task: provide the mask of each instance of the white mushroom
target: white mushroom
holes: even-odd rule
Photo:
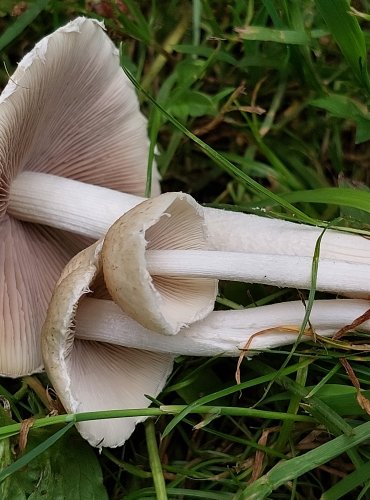
[[[156,397],[163,387],[171,371],[174,356],[178,354],[209,356],[215,355],[238,356],[245,349],[249,351],[276,347],[295,342],[305,313],[305,306],[300,302],[291,302],[238,311],[223,311],[211,312],[208,317],[182,330],[176,335],[168,337],[145,329],[122,311],[110,298],[103,279],[101,257],[103,242],[99,241],[74,257],[65,268],[55,288],[42,332],[42,348],[46,371],[67,413],[136,408],[142,408],[151,404],[144,394]],[[310,317],[310,329],[306,330],[302,340],[312,339],[314,333],[324,336],[331,336],[369,310],[370,302],[351,299],[315,301]],[[94,446],[119,446],[128,438],[141,418],[132,418],[89,421],[78,424],[79,432]],[[358,329],[370,332],[370,321],[365,321]]]
[[[0,99],[0,170],[5,173],[4,165],[10,165],[12,172],[0,176],[0,211],[20,220],[40,223],[95,238],[102,236],[113,222],[125,212],[144,199],[112,191],[125,189],[119,180],[126,156],[140,167],[140,185],[144,177],[147,158],[145,123],[139,112],[133,90],[119,65],[117,52],[96,21],[79,18],[40,42],[36,47],[20,64]],[[264,254],[274,259],[278,256],[297,256],[306,262],[312,258],[316,241],[322,232],[319,228],[221,210],[205,209],[204,216],[208,234],[207,248],[219,251]],[[327,230],[322,241],[320,256],[328,261],[368,265],[370,258],[370,241],[364,237]],[[137,181],[129,173],[130,192],[138,194]],[[113,177],[106,181],[103,172],[108,163]],[[125,116],[127,103],[130,120]],[[68,78],[67,85],[63,84],[66,74]],[[123,85],[128,92],[120,92]],[[125,109],[121,115],[117,109]],[[154,194],[158,191],[154,182]],[[101,188],[93,184],[105,184]],[[287,263],[281,258],[281,266]],[[83,46],[83,56],[79,51]],[[60,178],[61,174],[69,179]]]
[[[138,322],[148,329],[167,334],[176,334],[182,326],[204,317],[212,308],[210,303],[212,299],[210,278],[304,288],[311,288],[312,258],[299,256],[232,252],[221,252],[206,249],[207,235],[199,229],[205,226],[202,209],[190,196],[179,193],[166,193],[138,205],[114,223],[106,235],[103,248],[103,266],[106,285],[114,301]],[[370,261],[363,263],[330,260],[324,257],[319,260],[316,289],[345,294],[355,294],[366,298],[370,296]],[[204,298],[208,303],[207,307],[199,310],[196,317],[186,308],[194,296],[198,297],[205,292],[205,286],[210,286]],[[203,237],[203,249],[198,243]]]
[[[128,198],[144,193],[148,158],[148,143],[145,120],[139,109],[135,91],[120,67],[118,53],[99,22],[79,17],[39,42],[31,52],[24,57],[0,97],[0,337],[1,341],[0,360],[0,374],[15,377],[42,370],[40,332],[52,290],[61,271],[72,256],[90,243],[78,236],[70,236],[46,227],[19,222],[13,215],[10,199],[13,185],[19,177],[25,175],[25,184],[20,204],[37,189],[29,181],[35,176],[43,189],[49,189],[48,184],[42,184],[38,176],[49,180],[64,176],[80,184],[87,182],[113,189],[132,193]],[[53,215],[61,220],[65,215],[63,209],[56,205]],[[154,168],[153,192],[159,193],[158,175]],[[87,208],[85,219],[95,217]],[[105,206],[99,205],[99,210],[107,210]]]
[[[80,253],[71,260],[64,270],[53,294],[42,333],[42,346],[45,369],[65,409],[70,413],[80,412],[148,407],[150,402],[146,394],[156,397],[163,387],[171,371],[174,355],[154,353],[147,350],[130,349],[106,342],[98,342],[88,339],[77,339],[79,328],[79,320],[75,317],[81,302],[91,299],[84,299],[84,295],[93,291],[99,296],[106,296],[100,274],[101,269],[100,256],[102,243],[98,242]],[[136,424],[145,419],[141,416],[122,419],[114,419],[90,421],[78,424],[78,430],[93,446],[104,447],[121,446],[134,430]]]

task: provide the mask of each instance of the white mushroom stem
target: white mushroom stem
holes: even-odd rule
[[[146,329],[127,316],[113,301],[86,298],[79,305],[76,316],[76,337],[85,340],[91,340],[154,352],[194,356],[239,356],[243,349],[261,350],[295,343],[305,312],[305,306],[299,301],[282,303],[235,311],[213,311],[207,318],[181,330],[177,335],[165,336]],[[314,339],[313,333],[327,337],[333,336],[339,329],[350,324],[370,308],[370,302],[362,300],[339,299],[315,301],[309,320],[313,330],[301,338],[303,340]],[[360,331],[370,332],[370,320],[359,326]]]
[[[47,174],[24,171],[12,181],[7,212],[19,220],[43,224],[73,232],[96,239],[104,235],[110,226],[127,211],[144,200],[143,198],[88,184]],[[207,230],[209,247],[215,250],[237,252],[247,252],[277,255],[313,256],[315,244],[322,231],[320,228],[246,214],[206,208],[204,214]],[[327,230],[322,240],[320,254],[322,259],[350,262],[356,262],[365,264],[370,262],[370,240],[359,236]]]
[[[97,239],[104,235],[114,221],[135,206],[143,201],[141,197],[90,184],[48,174],[24,171],[12,181],[7,213],[19,220],[42,224]]]
[[[310,289],[312,277],[312,258],[308,257],[279,255],[193,250],[146,250],[146,256],[147,268],[151,276],[162,276],[200,278],[215,278],[221,280],[235,281],[265,284],[284,287],[292,287]],[[319,261],[316,289],[346,294],[354,294],[368,298],[370,294],[370,264],[351,263],[324,259]]]

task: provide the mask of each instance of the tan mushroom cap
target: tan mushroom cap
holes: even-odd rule
[[[78,323],[75,318],[80,301],[95,288],[96,281],[98,294],[102,294],[101,269],[101,251],[102,243],[98,242],[80,253],[66,266],[54,292],[42,332],[42,350],[46,371],[65,409],[70,413],[148,407],[151,403],[145,394],[156,397],[162,389],[172,369],[174,355],[153,353],[146,351],[117,346],[108,343],[77,339],[78,331]],[[122,445],[130,436],[138,422],[142,421],[145,417],[124,418],[88,421],[78,424],[78,429],[81,434],[91,445],[101,447],[114,447]]]
[[[145,119],[140,112],[135,91],[119,64],[118,52],[98,21],[82,18],[78,18],[40,41],[22,60],[0,97],[0,374],[15,377],[42,370],[40,331],[46,313],[46,308],[58,275],[71,257],[90,243],[78,236],[67,237],[58,231],[16,221],[6,213],[10,186],[13,179],[23,171],[41,172],[78,180],[139,195],[144,194],[148,155],[148,142]],[[154,167],[153,181],[153,193],[159,193],[158,174]]]
[[[146,266],[145,250],[185,250],[192,249],[202,250],[207,248],[206,235],[202,207],[190,196],[183,193],[166,193],[155,198],[145,201],[128,212],[111,226],[105,238],[102,254],[104,275],[107,288],[114,301],[128,314],[139,323],[150,330],[169,335],[176,334],[184,326],[204,318],[213,310],[219,282],[215,279],[150,276]]]

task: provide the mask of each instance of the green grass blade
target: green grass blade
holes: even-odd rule
[[[361,485],[366,481],[370,480],[370,462],[366,462],[351,473],[345,477],[328,490],[322,495],[320,500],[336,500],[344,496],[349,493],[356,488]]]
[[[37,17],[47,6],[49,0],[38,0],[29,6],[30,7],[20,16],[17,19],[0,37],[0,52],[24,31],[26,27],[30,25]]]
[[[347,0],[316,0],[316,4],[325,22],[330,30],[344,57],[358,80],[362,85],[369,95],[370,93],[370,81],[367,69],[367,51],[364,36],[356,17],[350,14],[350,2]]]
[[[249,26],[245,28],[236,29],[241,39],[246,40],[263,41],[279,43],[285,44],[304,45],[309,44],[309,39],[307,35],[304,31],[284,30],[280,30],[268,28],[257,26]]]
[[[31,451],[24,455],[20,458],[4,469],[0,473],[0,482],[4,481],[8,477],[25,466],[59,440],[63,435],[67,433],[74,424],[75,423],[71,422],[66,425],[44,441],[44,442],[37,446]]]
[[[238,179],[243,182],[248,186],[256,193],[261,194],[274,201],[279,205],[295,215],[299,219],[310,224],[319,225],[322,223],[313,219],[277,195],[265,188],[230,162],[223,156],[216,151],[192,133],[181,123],[173,116],[169,113],[147,92],[143,88],[131,73],[124,66],[123,68],[126,74],[135,87],[146,96],[149,101],[152,102],[171,123],[186,136],[198,145],[204,153],[233,177]]]
[[[370,422],[367,422],[353,429],[352,435],[348,436],[342,435],[298,457],[279,463],[275,466],[266,474],[245,489],[238,498],[252,500],[261,500],[269,496],[273,491],[289,481],[293,480],[323,464],[367,440],[370,433]]]
[[[276,377],[276,372],[274,371],[267,374],[231,387],[203,397],[189,405],[171,420],[164,430],[162,436],[164,437],[170,433],[176,426],[179,422],[200,405],[206,404],[223,397],[255,386],[269,382]],[[300,368],[306,366],[311,363],[311,360],[306,360],[298,364],[282,369],[280,375],[287,375],[296,371]]]
[[[341,206],[345,206],[355,208],[370,213],[370,193],[365,191],[345,188],[328,187],[330,188],[321,188],[313,190],[296,191],[281,196],[293,203],[302,202],[333,204]]]
[[[157,443],[155,433],[154,421],[150,420],[145,423],[145,430],[150,466],[151,470],[156,494],[156,498],[159,500],[167,500],[166,486],[165,481],[163,475],[162,467],[159,455]]]

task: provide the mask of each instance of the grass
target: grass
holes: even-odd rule
[[[370,33],[365,13],[369,11],[369,1],[355,1],[349,14],[349,1],[237,0],[230,2],[206,0],[153,2],[133,1],[30,1],[24,13],[22,4],[9,0],[0,4],[0,47],[4,64],[0,77],[3,86],[18,60],[37,40],[78,15],[104,18],[110,37],[121,47],[121,62],[137,86],[143,111],[148,115],[153,157],[155,142],[160,150],[157,162],[163,178],[163,189],[188,191],[201,203],[326,226],[328,221],[345,229],[370,235],[370,153],[369,76],[366,64]],[[362,387],[364,398],[370,397],[370,371],[366,347],[360,352],[347,343],[321,341],[264,353],[241,364],[241,384],[235,384],[236,360],[220,358],[208,359],[178,358],[171,380],[151,409],[136,411],[152,417],[145,426],[140,425],[124,447],[97,454],[69,426],[92,415],[46,417],[54,400],[45,398],[46,375],[1,381],[0,488],[3,499],[40,498],[145,499],[215,499],[370,498],[369,416],[359,404],[355,385]],[[243,307],[303,297],[295,290],[278,290],[262,285],[223,284],[218,307]],[[106,418],[114,415],[109,412],[92,417]],[[353,372],[348,376],[348,362]]]

